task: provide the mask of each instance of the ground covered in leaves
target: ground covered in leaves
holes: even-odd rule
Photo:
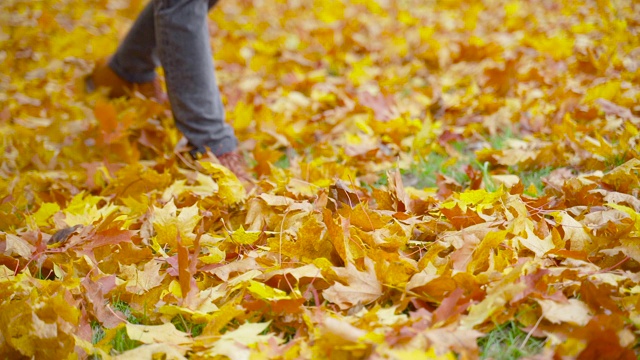
[[[97,59],[111,54],[143,3],[123,0],[53,1],[2,0],[0,12],[0,356],[60,359],[77,356],[144,358],[165,353],[166,358],[348,358],[399,359],[537,356],[541,358],[636,359],[640,326],[640,158],[640,6],[632,0],[592,1],[256,0],[222,1],[211,14],[212,46],[227,112],[259,183],[248,195],[231,173],[213,163],[193,161],[175,149],[180,139],[167,106],[137,96],[109,101],[102,93],[85,94],[81,82]],[[513,333],[519,336],[514,344],[504,343]]]

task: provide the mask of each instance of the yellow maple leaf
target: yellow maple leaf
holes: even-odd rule
[[[169,343],[153,343],[149,344],[144,344],[133,349],[121,353],[113,358],[117,360],[140,359],[153,359],[157,358],[177,360],[186,360],[186,347],[173,345]],[[127,326],[127,332],[128,330],[128,324]]]
[[[281,341],[273,335],[262,335],[268,328],[270,322],[260,323],[248,323],[248,322],[239,326],[237,329],[225,332],[213,345],[207,352],[208,356],[223,355],[230,358],[249,357],[250,352],[247,346],[259,343],[264,343],[272,339],[279,343]]]
[[[582,301],[575,299],[570,299],[566,302],[558,302],[553,300],[537,299],[537,301],[540,305],[542,309],[542,314],[545,318],[553,323],[558,324],[564,322],[584,326],[588,323],[591,318],[589,307]]]
[[[222,165],[207,161],[202,160],[198,162],[207,174],[212,176],[218,185],[219,187],[218,193],[225,203],[229,205],[240,203],[246,198],[246,191],[243,185],[231,171]]]
[[[224,260],[226,256],[225,252],[216,247],[207,247],[208,253],[208,255],[197,258],[205,264],[214,264],[219,263],[223,260]]]
[[[42,203],[39,208],[32,216],[37,226],[43,227],[49,225],[49,219],[56,213],[60,210],[60,206],[56,203]]]
[[[255,296],[260,299],[270,301],[274,300],[289,299],[291,298],[287,293],[281,290],[273,288],[269,286],[254,280],[249,280],[249,285],[246,289],[250,292]]]
[[[225,235],[233,242],[240,245],[250,245],[255,243],[259,238],[262,233],[261,231],[245,231],[244,226],[239,226],[241,227],[236,230]]]
[[[159,325],[142,325],[127,323],[125,328],[130,339],[141,342],[145,344],[152,344],[159,343],[179,345],[187,344],[193,341],[191,339],[187,334],[176,329],[172,323],[166,323]]]
[[[155,238],[159,245],[169,244],[172,248],[177,248],[177,237],[180,236],[182,241],[185,246],[191,245],[196,236],[193,232],[195,227],[199,222],[202,217],[199,213],[197,204],[179,209],[175,205],[173,199],[162,208],[153,207],[154,220],[153,221],[154,228],[157,234]]]
[[[161,264],[155,260],[151,260],[145,264],[143,270],[139,270],[135,264],[127,265],[121,265],[119,275],[126,280],[127,280],[125,286],[127,291],[137,295],[141,295],[155,287],[159,286],[162,282],[166,275],[167,274],[159,274]]]

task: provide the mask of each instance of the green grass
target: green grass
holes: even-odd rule
[[[375,188],[376,189],[380,189],[380,188],[388,185],[388,180],[386,171],[382,171],[377,174],[378,178],[374,183],[370,184],[362,182],[361,185],[363,188],[370,192]]]
[[[467,158],[459,160],[455,165],[444,168],[444,165],[448,158],[439,154],[432,153],[427,158],[421,159],[410,168],[406,170],[402,171],[403,179],[406,185],[420,188],[437,187],[436,178],[438,173],[445,175],[452,178],[464,188],[468,187],[469,183],[469,179],[467,175],[464,171],[464,166],[469,165],[478,170],[482,173],[484,188],[490,192],[497,190],[498,186],[493,182],[491,168],[489,162],[481,163],[474,158]],[[544,192],[545,185],[541,179],[550,174],[553,168],[549,167],[526,171],[519,171],[514,168],[509,168],[508,173],[519,177],[524,186],[525,194],[532,196],[541,196]],[[535,191],[528,190],[532,185],[535,189]]]
[[[117,330],[116,334],[111,343],[112,345],[112,350],[117,353],[121,353],[135,348],[143,344],[138,341],[133,340],[129,338],[125,328]]]
[[[475,161],[476,167],[478,167],[482,173],[483,183],[485,187],[485,188],[488,192],[492,192],[496,191],[498,187],[496,186],[491,177],[491,172],[490,174],[489,168],[490,164],[487,162],[485,162],[481,164],[479,162]]]
[[[525,194],[532,196],[539,196],[543,194],[545,186],[542,181],[542,178],[549,175],[553,168],[549,167],[539,169],[526,171],[523,172],[513,168],[508,169],[510,174],[517,175],[520,179],[525,189]],[[509,139],[518,139],[510,128],[503,132],[492,136],[487,140],[493,149],[500,150],[504,149]],[[486,168],[483,172],[484,180],[486,185],[486,175],[488,175],[488,164],[485,164]],[[528,188],[532,185],[536,188],[536,193],[528,191]]]
[[[130,339],[125,328],[120,328],[116,333],[111,343],[113,353],[121,353],[135,348],[143,344],[138,341]],[[200,335],[207,323],[198,324],[192,322],[181,315],[177,315],[171,320],[176,329],[190,334],[194,337]],[[141,324],[146,322],[146,316],[138,317],[134,314],[129,304],[114,297],[110,305],[114,310],[122,313],[126,318],[129,323],[136,324]],[[92,343],[97,344],[104,338],[106,334],[105,330],[97,321],[93,321],[91,325],[93,332]],[[93,358],[98,359],[95,355]]]
[[[514,172],[514,174],[519,176],[524,186],[525,190],[525,194],[532,196],[541,196],[544,192],[545,185],[542,181],[542,178],[548,176],[554,168],[548,167],[544,168],[535,170],[522,172],[518,173]],[[533,193],[528,190],[532,186],[536,188],[536,193]]]
[[[484,337],[478,340],[478,344],[480,348],[480,358],[485,359],[506,360],[517,359],[538,354],[541,352],[544,346],[544,340],[531,337],[527,338],[527,334],[518,328],[515,322],[511,321],[504,324],[499,325]]]
[[[128,322],[132,323],[133,324],[140,324],[142,320],[138,318],[134,315],[133,315],[131,307],[125,302],[119,299],[113,299],[111,305],[111,306],[114,310],[122,312],[125,316]]]
[[[111,343],[112,345],[112,350],[117,353],[121,353],[135,348],[141,345],[142,343],[138,341],[133,340],[129,338],[125,328],[117,330],[116,334]]]
[[[115,336],[112,342],[112,349],[119,353],[129,350],[133,349],[141,345],[141,343],[137,341],[130,339],[126,331],[126,328],[122,328],[117,331]],[[131,307],[125,302],[117,299],[112,302],[111,307],[115,310],[122,312],[126,317],[128,322],[134,324],[140,324],[141,320],[134,316]]]
[[[373,185],[374,187],[379,188],[383,186],[387,186],[388,184],[388,176],[386,172],[382,173],[381,173],[378,179]]]
[[[273,165],[281,169],[288,169],[290,166],[290,161],[289,157],[285,154],[281,156]]]
[[[517,138],[513,133],[513,131],[508,127],[506,130],[500,133],[492,135],[487,140],[493,149],[500,150],[504,149],[506,144],[508,140],[512,139]]]
[[[92,344],[96,344],[102,340],[106,334],[104,329],[100,324],[100,323],[95,320],[91,322],[92,334]]]
[[[188,319],[185,319],[180,313],[171,320],[173,324],[177,330],[187,333],[191,334],[192,338],[200,335],[207,323],[194,323]]]
[[[451,156],[434,152],[416,162],[408,169],[402,170],[404,185],[420,188],[432,188],[437,186],[436,179],[438,173],[452,178],[464,188],[469,187],[469,179],[464,170],[466,166],[471,166],[482,174],[483,186],[489,192],[496,191],[498,187],[491,178],[496,173],[489,162],[479,162],[474,151],[469,148],[469,144],[463,141],[450,142],[450,146],[459,154],[455,162],[450,162]],[[517,175],[521,180],[525,189],[525,194],[532,196],[542,196],[545,186],[541,179],[549,175],[554,168],[548,167],[526,171],[520,171],[515,167],[510,167],[497,172],[503,174],[505,169],[510,174]],[[497,151],[506,148],[509,140],[518,138],[510,128],[495,135],[482,137],[484,145]],[[529,189],[532,185],[535,191]]]
[[[120,328],[116,333],[111,342],[112,350],[117,353],[119,353],[136,348],[142,344],[129,338],[125,328]],[[113,299],[110,305],[113,309],[119,311],[124,314],[128,322],[135,324],[140,324],[143,319],[140,319],[133,314],[130,306],[125,302],[118,299]],[[96,321],[91,322],[92,332],[92,343],[97,344],[105,337],[106,333],[104,328]],[[97,358],[95,355],[93,358]]]
[[[605,167],[604,172],[609,171],[623,164],[630,159],[634,157],[629,151],[627,151],[623,153],[616,153],[612,154],[605,159],[604,166]]]
[[[465,187],[469,180],[462,167],[470,162],[463,161],[455,163],[455,166],[444,167],[445,163],[450,157],[436,153],[431,153],[426,158],[422,158],[408,169],[402,171],[403,178],[403,182],[407,185],[413,186],[417,188],[422,188],[437,187],[436,178],[438,173],[448,176],[452,178]]]

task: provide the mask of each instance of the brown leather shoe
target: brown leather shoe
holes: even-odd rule
[[[167,96],[161,86],[160,82],[157,78],[150,82],[140,83],[132,83],[123,79],[112,70],[108,65],[110,58],[105,58],[96,62],[93,72],[85,79],[87,91],[91,92],[98,88],[103,87],[108,88],[108,97],[115,98],[130,95],[135,92],[138,92],[150,99],[154,99],[160,103],[167,102]]]
[[[237,151],[226,153],[217,157],[219,163],[227,168],[236,175],[243,184],[247,190],[251,190],[255,186],[253,178],[249,175],[248,168],[243,156]]]

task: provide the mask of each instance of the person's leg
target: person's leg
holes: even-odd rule
[[[156,39],[153,2],[150,2],[139,15],[124,39],[120,44],[116,52],[109,61],[109,66],[118,76],[127,81],[133,83],[144,83],[153,81],[156,77],[156,69],[160,64],[157,54],[156,45]]]
[[[126,37],[120,44],[115,54],[109,58],[97,60],[92,73],[85,80],[86,90],[90,92],[98,88],[105,88],[109,97],[115,98],[130,95],[136,92],[162,103],[166,102],[167,97],[163,90],[160,82],[157,78],[155,70],[159,63],[156,47],[154,24],[153,4],[151,3],[141,12]]]
[[[156,75],[155,69],[160,66],[160,62],[157,51],[154,12],[154,4],[151,0],[138,16],[125,38],[120,44],[116,52],[111,58],[108,65],[115,73],[123,79],[131,83],[142,83],[154,81]],[[209,10],[216,4],[218,0],[208,0],[208,8]]]
[[[213,60],[209,38],[209,32],[207,23],[209,7],[216,1],[200,0],[153,0],[157,53],[164,70],[169,99],[177,126],[197,152],[204,153],[208,147],[217,156],[233,152],[237,147],[237,141],[233,129],[224,121],[224,110],[215,77]]]

